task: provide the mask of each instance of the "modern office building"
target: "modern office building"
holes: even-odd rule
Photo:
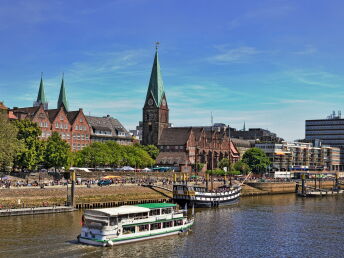
[[[344,148],[344,119],[341,118],[341,113],[339,110],[337,116],[333,110],[333,113],[325,119],[309,120],[305,120],[305,139],[313,142],[318,140],[324,145],[334,146],[337,147]]]

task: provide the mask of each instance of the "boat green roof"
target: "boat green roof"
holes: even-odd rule
[[[145,208],[154,209],[162,208],[175,207],[176,205],[177,204],[167,203],[148,203],[144,204],[137,204],[136,206]]]

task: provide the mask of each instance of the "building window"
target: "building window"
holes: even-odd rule
[[[76,124],[75,129],[76,130],[78,130],[78,126]]]
[[[45,137],[45,132],[43,130],[42,135],[42,137]]]
[[[73,134],[73,138],[75,141],[76,137],[76,134]]]
[[[77,137],[78,140],[80,140],[80,134],[78,134]]]
[[[86,140],[90,139],[89,138],[89,135],[87,133],[85,136]]]
[[[81,140],[84,140],[84,134],[81,134]]]
[[[70,139],[70,134],[68,132],[67,137],[67,139]]]
[[[58,128],[59,128],[59,123],[57,121],[55,127]]]
[[[82,122],[83,122],[83,119],[81,117],[79,121]]]
[[[60,129],[63,129],[63,124],[60,124]]]
[[[67,129],[68,129],[68,125],[66,123],[64,128]]]
[[[79,151],[81,148],[79,143],[78,146]]]

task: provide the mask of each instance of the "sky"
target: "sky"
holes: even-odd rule
[[[247,0],[243,1],[221,0],[206,1],[202,0],[104,0],[100,1],[78,0],[63,1],[45,0],[0,0],[0,99],[9,107],[31,106],[37,95],[41,72],[50,109],[56,107],[61,79],[63,73],[71,111],[82,107],[85,113],[98,116],[110,115],[119,119],[127,129],[134,129],[142,117],[142,111],[153,61],[156,41],[160,41],[159,56],[167,100],[170,110],[170,121],[174,126],[211,125],[211,111],[215,122],[221,122],[241,130],[246,122],[246,128],[264,128],[289,141],[304,138],[305,120],[326,118],[333,110],[342,110],[344,101],[344,73],[343,69],[344,51],[343,14],[344,2],[339,0],[324,1],[316,0]]]

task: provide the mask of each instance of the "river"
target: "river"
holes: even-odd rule
[[[75,240],[80,231],[80,225],[81,212],[10,217],[0,218],[0,257],[325,257],[343,257],[344,251],[344,196],[302,199],[292,195],[282,195],[251,197],[242,198],[240,204],[229,207],[197,210],[195,216],[195,224],[192,232],[187,235],[180,235],[118,246],[102,248],[77,244]]]

